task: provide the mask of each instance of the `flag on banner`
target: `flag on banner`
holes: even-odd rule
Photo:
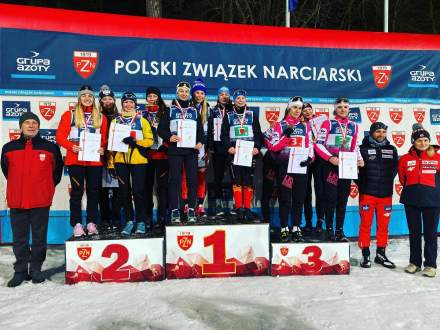
[[[288,0],[288,8],[289,12],[294,11],[297,7],[299,3],[299,0]]]

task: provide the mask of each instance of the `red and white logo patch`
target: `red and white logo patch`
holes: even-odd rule
[[[19,139],[21,134],[21,131],[18,129],[9,129],[9,137],[10,141]]]
[[[177,236],[177,242],[179,246],[182,250],[186,251],[191,248],[191,245],[192,247],[194,236],[193,238],[193,233],[189,232],[179,232]]]
[[[70,111],[74,110],[75,106],[76,106],[77,102],[69,102],[68,105],[69,111]]]
[[[54,117],[56,110],[56,102],[48,101],[40,101],[39,104],[39,109],[40,113],[43,117],[44,118],[49,121],[50,120]]]
[[[389,114],[390,118],[395,124],[399,124],[402,121],[403,117],[403,109],[401,108],[389,108]]]
[[[351,183],[350,188],[350,197],[354,199],[355,198],[358,196],[359,190],[358,192],[358,187],[355,183]]]
[[[375,85],[380,89],[384,89],[385,88],[389,85],[391,78],[392,70],[392,66],[390,65],[385,65],[381,66],[372,66],[372,71]]]
[[[91,255],[92,251],[92,247],[90,246],[81,246],[77,247],[77,254],[80,259],[84,261],[88,259]]]
[[[43,162],[46,158],[46,154],[39,154],[40,161]]]
[[[329,109],[327,108],[315,108],[315,114],[316,116],[325,115],[328,119],[329,117]]]
[[[75,71],[79,74],[82,78],[87,79],[93,74],[97,67],[98,63],[98,52],[94,51],[73,51],[73,62]]]
[[[413,108],[413,112],[415,120],[419,123],[422,123],[424,121],[425,115],[426,113],[424,108]]]
[[[374,123],[379,119],[380,113],[380,108],[378,107],[367,107],[366,109],[367,115],[369,119],[372,123]]]
[[[392,138],[395,144],[398,148],[400,148],[404,145],[405,141],[405,132],[403,131],[393,131],[392,134]]]
[[[286,256],[288,254],[289,250],[289,248],[287,247],[281,247],[280,250],[280,252],[282,256]]]
[[[278,107],[266,107],[265,110],[265,117],[269,124],[271,124],[278,121],[278,120],[280,113],[280,108]]]

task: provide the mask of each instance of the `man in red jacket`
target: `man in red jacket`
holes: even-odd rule
[[[48,220],[49,212],[56,186],[61,180],[63,165],[62,157],[59,148],[56,144],[43,139],[39,135],[40,122],[38,116],[30,112],[22,115],[19,120],[21,135],[19,139],[7,143],[3,146],[1,156],[1,169],[7,180],[7,204],[10,209],[11,224],[13,237],[13,250],[16,260],[14,267],[14,277],[7,283],[8,287],[15,287],[31,279],[33,283],[40,283],[45,280],[41,270],[42,265],[46,257]],[[30,229],[32,233],[32,244],[29,248]]]

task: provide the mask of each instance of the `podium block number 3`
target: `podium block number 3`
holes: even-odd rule
[[[226,262],[226,234],[224,230],[215,230],[214,233],[208,236],[204,237],[204,247],[212,246],[213,254],[213,263],[202,264],[202,274],[205,275],[236,274],[236,262]]]
[[[120,269],[120,267],[124,265],[128,260],[129,256],[129,252],[127,248],[120,244],[111,244],[106,246],[102,253],[102,257],[106,258],[110,258],[114,254],[118,255],[117,256],[116,260],[102,271],[101,278],[102,281],[106,281],[129,280],[130,278],[130,269]]]

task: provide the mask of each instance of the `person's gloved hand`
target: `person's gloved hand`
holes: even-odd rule
[[[312,158],[310,157],[308,157],[307,160],[300,162],[300,165],[301,167],[305,167],[311,164],[312,162]]]
[[[290,136],[293,132],[293,128],[289,126],[283,130],[283,135],[287,137],[291,137]]]
[[[136,141],[134,137],[130,136],[129,136],[125,138],[121,141],[125,144],[126,144],[130,146],[132,146],[136,145]]]

